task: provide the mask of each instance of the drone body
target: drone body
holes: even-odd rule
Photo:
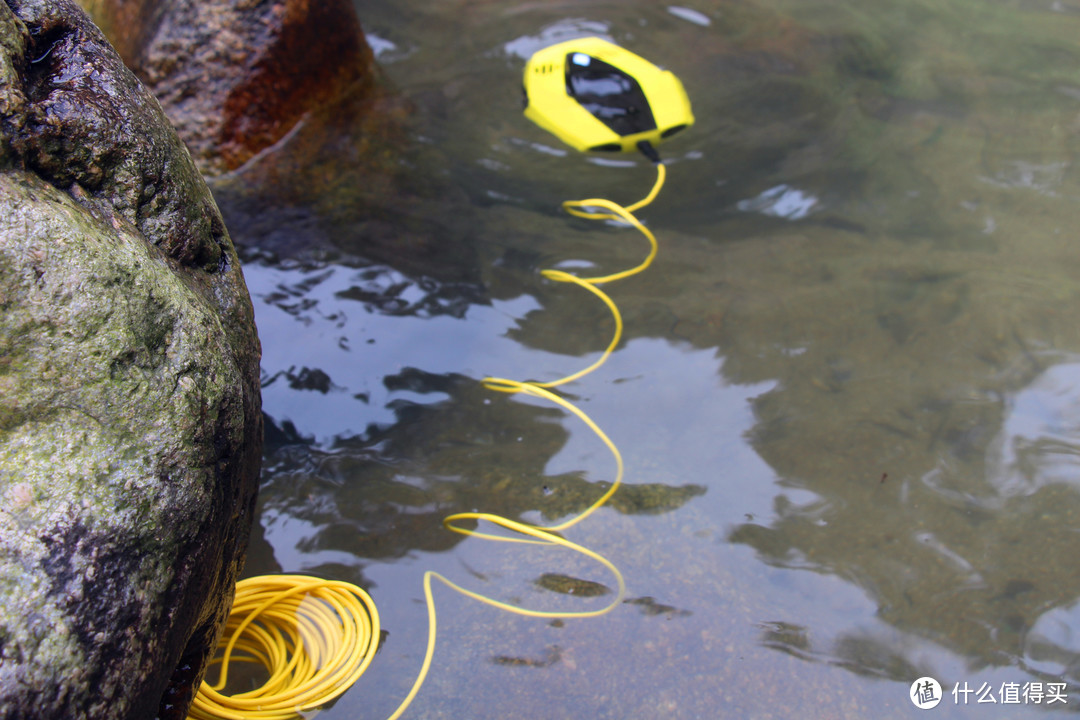
[[[694,122],[689,100],[681,82],[672,72],[662,70],[634,53],[600,38],[590,37],[563,42],[538,51],[528,60],[524,75],[526,101],[525,116],[579,151],[628,152],[643,149],[642,143],[653,147]]]

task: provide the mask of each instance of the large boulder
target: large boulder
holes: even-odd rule
[[[70,0],[5,0],[0,9],[0,718],[183,718],[230,607],[232,589],[244,557],[257,489],[262,433],[259,395],[259,348],[249,299],[232,242],[200,173],[151,94],[142,86],[79,7]]]

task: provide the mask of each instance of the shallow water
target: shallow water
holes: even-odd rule
[[[905,717],[919,713],[907,698],[912,680],[934,675],[948,692],[936,713],[944,717],[1041,717],[1080,708],[1080,255],[1076,250],[1080,98],[1080,3],[1075,0],[761,0],[672,6],[642,2],[370,2],[357,4],[389,82],[415,104],[411,147],[403,152],[402,171],[454,189],[422,209],[447,260],[422,275],[414,263],[364,260],[364,237],[344,223],[317,254],[247,250],[245,270],[263,342],[264,408],[270,421],[258,528],[246,572],[303,571],[358,582],[374,594],[388,635],[369,673],[323,715],[330,719],[387,717],[407,693],[422,660],[427,627],[420,578],[429,568],[491,595],[536,607],[589,608],[605,599],[572,597],[553,575],[612,585],[603,569],[564,555],[461,539],[440,525],[446,514],[473,509],[546,524],[584,509],[612,481],[612,458],[587,428],[555,407],[482,389],[484,376],[553,379],[592,362],[609,339],[610,319],[595,298],[539,277],[542,268],[617,270],[637,263],[647,248],[634,231],[574,221],[558,210],[561,200],[598,195],[630,203],[646,192],[654,176],[644,159],[594,159],[573,153],[521,117],[520,76],[527,55],[550,42],[586,34],[604,35],[678,73],[692,99],[697,125],[662,147],[670,179],[657,201],[639,214],[658,235],[661,252],[649,272],[607,287],[626,317],[626,340],[603,368],[566,389],[625,454],[628,487],[566,536],[607,556],[626,577],[628,601],[600,619],[553,622],[509,615],[436,587],[439,633],[433,670],[406,717],[700,718],[705,717]],[[994,690],[1033,682],[1066,683],[1067,702],[994,706],[947,694],[957,683]]]

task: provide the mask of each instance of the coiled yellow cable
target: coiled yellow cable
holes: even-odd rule
[[[362,589],[349,583],[296,575],[269,575],[244,579],[237,583],[235,600],[222,637],[223,656],[210,662],[220,668],[216,685],[204,681],[189,711],[189,720],[285,720],[322,705],[346,691],[364,672],[374,656],[380,637],[379,617],[372,598]],[[225,696],[221,691],[226,686],[231,662],[259,663],[270,675],[263,685],[250,691]]]
[[[204,680],[189,712],[189,720],[286,720],[316,708],[343,693],[364,673],[379,644],[379,618],[374,602],[364,590],[348,583],[295,575],[250,577],[237,583],[236,598],[221,641],[222,656],[211,663],[219,668],[218,681],[212,686]],[[597,296],[609,309],[614,321],[613,337],[599,358],[586,368],[551,382],[532,382],[486,376],[482,385],[498,392],[522,393],[554,403],[582,421],[606,446],[616,462],[616,476],[610,487],[584,511],[555,526],[539,527],[488,513],[470,512],[453,514],[443,519],[444,528],[466,536],[495,541],[558,546],[579,553],[603,565],[616,578],[617,590],[612,601],[602,608],[585,611],[539,611],[503,602],[465,588],[431,570],[422,577],[429,622],[427,649],[417,680],[389,720],[397,720],[413,701],[430,670],[438,627],[431,581],[435,579],[469,598],[520,615],[545,618],[587,618],[605,614],[621,603],[625,593],[625,581],[615,565],[598,553],[558,535],[588,517],[610,499],[622,483],[624,467],[619,449],[586,413],[550,389],[575,381],[600,367],[617,347],[622,337],[623,321],[615,302],[597,286],[640,273],[650,266],[659,249],[655,237],[632,213],[655,200],[666,179],[665,165],[656,162],[657,180],[645,198],[627,207],[601,198],[563,202],[564,209],[574,216],[594,220],[618,220],[633,226],[649,240],[650,252],[636,267],[607,275],[583,278],[555,269],[542,270],[542,276],[552,281],[574,284]],[[226,686],[230,662],[259,663],[270,676],[258,689],[230,695],[221,692]],[[519,536],[496,535],[457,525],[459,521],[494,524]]]

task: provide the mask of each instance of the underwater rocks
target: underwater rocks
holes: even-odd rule
[[[73,0],[5,0],[0,12],[0,718],[183,718],[230,607],[232,588],[244,558],[257,489],[262,437],[259,389],[259,347],[249,298],[231,240],[201,175],[158,105]]]

